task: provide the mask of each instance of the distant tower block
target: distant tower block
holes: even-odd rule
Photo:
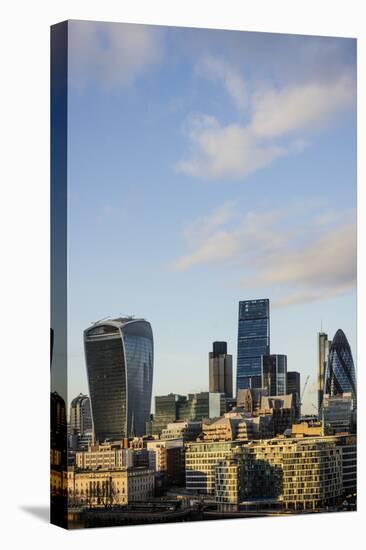
[[[213,351],[209,353],[209,393],[220,393],[225,394],[226,397],[232,397],[233,391],[232,360],[232,355],[227,354],[227,342],[216,342],[213,343]]]
[[[270,354],[270,304],[269,299],[256,299],[258,300],[239,301],[238,330],[237,365],[236,382],[237,390],[249,388],[257,388],[261,387],[261,356]]]
[[[318,335],[318,381],[317,385],[318,395],[318,411],[321,411],[322,404],[324,392],[325,375],[328,358],[329,350],[331,343],[328,339],[328,335],[321,331]]]

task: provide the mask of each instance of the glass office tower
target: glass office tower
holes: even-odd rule
[[[150,323],[143,319],[135,319],[131,317],[103,321],[96,323],[84,331],[84,345],[95,440],[101,442],[107,439],[114,440],[132,436],[141,436],[145,434],[146,423],[149,419],[151,403],[153,372],[153,336]]]
[[[261,356],[270,354],[270,330],[269,299],[258,299],[258,300],[239,301],[238,334],[237,363],[237,389],[256,388],[261,387]]]
[[[343,331],[340,328],[335,335],[330,346],[328,359],[325,376],[324,393],[331,397],[350,392],[352,395],[354,406],[356,409],[356,399],[357,395],[356,388],[356,378],[354,365],[350,346],[346,337]]]
[[[261,386],[267,390],[269,396],[275,396],[286,395],[287,391],[287,355],[264,355],[261,357],[262,363],[261,367],[262,369],[262,379]]]

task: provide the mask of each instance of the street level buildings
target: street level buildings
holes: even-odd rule
[[[330,431],[335,433],[342,432],[346,432],[353,433],[355,430],[355,415],[352,392],[340,394],[332,396],[328,394],[323,394],[322,420],[326,429],[330,429]]]
[[[76,458],[75,463],[77,468],[85,470],[83,469],[119,469],[125,467],[130,468],[134,466],[134,450],[124,448],[120,443],[116,442],[110,444],[106,443],[102,444],[91,445],[88,449],[89,450],[76,452]]]
[[[186,489],[194,493],[204,494],[214,496],[215,492],[215,467],[220,461],[230,457],[234,448],[238,446],[238,442],[232,441],[226,441],[222,442],[206,442],[188,443],[186,447],[185,463],[186,483]]]
[[[160,440],[181,439],[184,441],[193,441],[198,437],[202,430],[202,421],[179,421],[167,424],[166,428],[163,429],[160,436]]]
[[[278,505],[283,509],[306,510],[322,509],[326,506],[340,504],[345,496],[355,494],[355,471],[356,466],[355,451],[355,441],[345,437],[297,437],[295,438],[276,438],[271,440],[254,442],[250,445],[233,448],[230,456],[226,457],[215,465],[215,497],[219,511],[237,511],[242,503],[253,500],[271,501],[274,507]]]
[[[108,439],[115,440],[135,435],[139,436],[144,434],[147,421],[150,415],[153,374],[153,336],[150,323],[143,319],[136,319],[132,317],[126,317],[97,322],[84,331],[84,345],[95,440],[101,442]]]
[[[77,506],[98,507],[104,507],[114,505],[126,505],[131,502],[145,500],[154,496],[155,478],[155,473],[151,470],[140,468],[129,469],[125,468],[110,470],[75,470],[71,468],[68,471],[68,498],[69,504]]]

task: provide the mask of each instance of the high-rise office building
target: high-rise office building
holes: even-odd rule
[[[214,393],[223,393],[227,397],[232,397],[232,388],[233,384],[232,375],[232,355],[227,355],[227,342],[216,342],[213,343],[213,351],[209,353],[209,392]]]
[[[84,331],[84,345],[95,440],[101,442],[107,439],[114,440],[135,435],[139,436],[144,435],[146,423],[150,414],[153,373],[153,335],[150,323],[143,319],[136,319],[130,317],[97,322]]]
[[[270,308],[268,299],[239,301],[238,332],[237,365],[236,385],[236,389],[257,388],[261,386],[261,355],[270,355]]]
[[[300,387],[300,373],[295,371],[287,371],[287,393],[290,394],[297,394],[300,399],[301,392]]]
[[[287,371],[287,393],[294,395],[296,413],[296,417],[299,417],[301,413],[301,405],[300,401],[301,395],[301,380],[300,373],[295,371]]]
[[[151,434],[156,435],[160,434],[167,425],[175,421],[200,421],[204,419],[219,417],[225,413],[226,409],[226,402],[225,397],[222,393],[201,392],[197,393],[188,394],[188,397],[174,394],[170,394],[163,396],[155,396],[155,414],[150,427]]]
[[[180,419],[189,420],[201,420],[205,418],[211,418],[220,417],[226,411],[226,405],[224,396],[219,393],[201,392],[189,394],[186,403],[183,403],[180,409]]]
[[[183,403],[186,403],[187,399],[186,396],[170,393],[171,394],[160,396],[155,396],[155,412],[153,420],[151,422],[151,432],[154,434],[160,434],[163,429],[166,428],[167,424],[177,421],[180,417],[180,410]]]
[[[318,335],[318,398],[318,411],[321,411],[324,389],[325,375],[328,358],[329,350],[331,343],[328,339],[328,335],[321,331]]]
[[[343,331],[340,328],[336,333],[330,346],[328,360],[325,375],[324,392],[331,397],[345,393],[351,393],[355,409],[356,407],[357,392],[356,389],[356,378],[354,365],[350,346],[346,337]]]
[[[90,400],[88,396],[81,393],[72,400],[70,408],[70,430],[72,434],[76,434],[82,437],[86,432],[90,432],[92,429],[92,420],[91,415]]]
[[[270,396],[286,395],[287,391],[287,355],[282,355],[273,354],[271,355],[263,355],[261,358],[261,387],[265,388]]]

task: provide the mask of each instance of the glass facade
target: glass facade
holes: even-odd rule
[[[357,397],[355,368],[350,347],[346,337],[343,331],[339,329],[336,333],[330,347],[325,376],[324,392],[332,397],[344,393],[351,393],[353,398],[354,408],[356,408],[356,399]]]
[[[260,299],[258,300],[240,301],[239,306],[238,329],[237,368],[237,389],[256,388],[261,387],[261,355],[270,355],[270,332],[269,299]]]
[[[154,419],[152,423],[152,434],[160,434],[163,429],[166,428],[167,424],[177,421],[180,417],[180,407],[187,402],[187,397],[185,396],[174,394],[173,393],[167,395],[155,397],[155,410]]]
[[[285,395],[287,392],[287,355],[264,355],[261,357],[262,365],[261,363],[262,373],[262,381],[261,386],[266,389],[267,389],[268,395],[273,396]]]
[[[180,405],[179,415],[179,419],[184,420],[201,420],[204,418],[212,418],[221,416],[225,410],[225,400],[222,394],[218,393],[200,392],[201,393],[188,394],[188,400]]]
[[[84,343],[95,439],[100,442],[109,439],[119,439],[134,435],[139,436],[145,434],[145,426],[150,414],[153,371],[153,337],[150,324],[144,320],[127,318],[98,323],[84,332]]]

